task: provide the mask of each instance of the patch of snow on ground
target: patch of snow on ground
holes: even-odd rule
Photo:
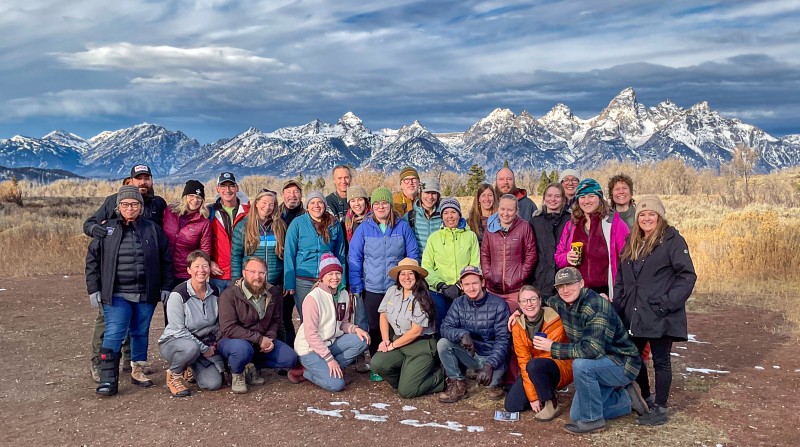
[[[773,369],[780,369],[780,366],[778,365],[773,365]]]
[[[349,402],[343,401],[336,401],[328,403],[331,405],[336,406],[350,405]]]
[[[676,353],[670,353],[671,356],[680,357],[680,354]]]
[[[341,412],[344,410],[323,410],[312,407],[307,407],[306,411],[312,413],[320,414],[321,415],[341,418],[342,417]]]
[[[720,370],[716,370],[704,368],[692,368],[688,367],[685,369],[689,372],[698,372],[704,374],[716,373],[717,374],[726,374],[730,373],[730,371]]]
[[[412,411],[417,409],[418,408],[413,406],[407,405],[402,407],[402,411]]]
[[[368,421],[375,422],[386,422],[389,415],[379,415],[363,414],[356,410],[351,410],[351,412],[355,414],[355,419]]]
[[[681,349],[686,350],[688,349],[688,347],[682,346],[676,346],[677,349]]]
[[[509,434],[513,436],[523,436],[523,434],[522,433],[510,432]]]
[[[688,334],[688,342],[702,344],[710,344],[710,342],[708,342],[698,341],[695,334]]]
[[[443,428],[455,431],[462,431],[465,427],[468,432],[483,432],[484,428],[481,426],[466,426],[466,428],[463,424],[453,421],[447,421],[444,425],[436,422],[421,423],[417,420],[411,419],[404,420],[400,421],[401,424],[416,427],[424,427]]]
[[[370,405],[372,406],[372,407],[383,410],[387,409],[390,405],[385,403],[374,403]]]
[[[762,371],[766,369],[762,366],[755,366],[754,368],[757,370]]]

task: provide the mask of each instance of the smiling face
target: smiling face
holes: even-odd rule
[[[600,203],[600,197],[595,194],[588,194],[581,197],[577,200],[581,209],[587,216],[597,211],[599,207]]]
[[[513,172],[508,168],[503,168],[498,171],[496,177],[496,186],[499,194],[509,194],[514,189],[515,185],[515,181]]]
[[[544,196],[544,202],[547,212],[552,213],[561,211],[562,207],[562,196],[561,192],[558,187],[552,186],[545,191]]]
[[[624,182],[617,182],[614,186],[611,192],[612,199],[616,205],[629,205],[632,197],[631,191],[628,185]]]
[[[325,201],[316,197],[309,201],[308,206],[308,211],[310,215],[316,219],[320,219],[323,215],[326,209]]]
[[[654,211],[648,210],[644,210],[639,213],[637,219],[637,223],[644,233],[646,238],[651,235],[658,225],[659,215]]]
[[[221,198],[223,203],[227,206],[233,206],[236,202],[236,195],[239,190],[238,186],[235,182],[226,181],[221,184],[217,185],[217,191]]]
[[[293,185],[288,185],[282,192],[282,198],[287,209],[295,209],[300,205],[302,197],[302,192],[297,186]]]
[[[408,291],[412,290],[416,282],[415,272],[412,270],[403,270],[399,272],[397,280],[398,279],[399,284],[403,287],[403,289]]]
[[[556,286],[557,291],[560,297],[565,303],[570,304],[574,303],[576,301],[580,294],[581,289],[584,287],[584,282],[585,281],[581,280],[575,283]]]
[[[542,307],[540,298],[534,291],[526,290],[519,294],[518,301],[521,310],[524,315],[530,318],[533,318],[537,317]]]
[[[342,273],[337,271],[333,271],[326,273],[320,281],[325,285],[331,289],[329,290],[336,290],[341,282]]]
[[[188,272],[193,282],[197,284],[201,284],[206,282],[209,277],[210,271],[210,266],[208,262],[201,257],[197,257],[191,264],[187,269],[187,273]]]
[[[134,220],[140,215],[141,211],[141,203],[136,200],[130,199],[124,199],[119,203],[118,208],[120,214],[127,223]]]
[[[267,268],[260,261],[250,259],[243,268],[242,273],[245,283],[249,290],[254,293],[258,293],[263,290],[266,283]]]
[[[144,197],[153,192],[153,183],[151,175],[147,174],[140,174],[130,180],[130,184],[139,188],[139,191]]]
[[[506,228],[511,225],[515,218],[517,214],[517,209],[518,205],[516,200],[506,199],[501,199],[499,203],[498,210],[498,215],[501,225]]]
[[[493,209],[494,205],[495,196],[493,190],[490,188],[488,188],[482,192],[479,197],[479,203],[482,209],[490,211]]]
[[[412,199],[417,198],[419,183],[419,179],[415,177],[407,177],[401,180],[401,189],[403,193],[407,198]]]
[[[441,214],[444,226],[448,228],[456,228],[458,225],[461,216],[459,214],[454,208],[446,208]]]
[[[561,182],[562,185],[568,198],[574,197],[576,190],[580,180],[576,177],[571,175],[567,175]]]
[[[384,201],[378,201],[372,204],[372,209],[375,217],[379,222],[385,223],[389,216],[392,211],[392,206],[390,202]]]
[[[436,204],[439,199],[439,193],[432,191],[426,191],[421,193],[421,202],[423,206],[426,210],[432,210]]]
[[[190,212],[194,212],[199,210],[202,206],[205,200],[200,196],[196,194],[188,194],[186,197],[186,201],[187,205],[186,209]]]
[[[483,278],[475,274],[471,274],[462,278],[460,281],[462,289],[467,298],[471,300],[477,300],[481,298],[483,294],[484,281]]]
[[[351,183],[351,178],[350,171],[346,168],[339,168],[335,170],[334,169],[333,178],[336,190],[340,197],[346,197],[347,190]]]
[[[361,216],[365,214],[366,208],[366,199],[362,197],[359,197],[352,199],[348,202],[351,209],[356,216]]]
[[[255,204],[259,219],[263,221],[272,215],[277,205],[276,198],[271,195],[267,194],[260,198]]]

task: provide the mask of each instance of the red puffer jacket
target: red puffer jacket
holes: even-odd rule
[[[501,230],[499,219],[496,214],[489,217],[488,224],[481,243],[481,268],[483,272],[488,290],[496,294],[505,294],[517,292],[533,270],[537,260],[535,236],[529,223],[517,216],[510,226],[507,233]]]
[[[163,216],[163,229],[169,241],[170,252],[173,260],[174,277],[187,280],[190,276],[187,271],[186,264],[187,257],[192,251],[200,249],[211,255],[212,244],[211,225],[209,219],[204,217],[197,210],[182,217],[173,211],[170,207],[166,207]]]
[[[229,216],[222,207],[220,198],[214,204],[209,205],[212,237],[212,252],[210,253],[212,261],[216,263],[223,272],[223,276],[211,275],[215,279],[228,280],[232,279],[231,274],[232,239],[233,229],[240,221],[246,217],[250,209],[249,199],[241,191],[236,195],[239,201],[239,205],[234,211],[234,217],[232,223]]]

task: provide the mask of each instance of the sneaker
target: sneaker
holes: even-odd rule
[[[192,384],[196,383],[196,380],[192,370],[190,367],[187,367],[185,371],[184,370],[183,378],[186,383],[188,383]]]
[[[498,386],[499,387],[491,387],[489,388],[488,399],[493,400],[499,400],[503,398],[505,394],[503,388]]]
[[[143,369],[142,362],[130,362],[131,368],[131,383],[143,387],[149,387],[153,385],[153,381],[148,378]]]
[[[632,411],[634,411],[640,416],[647,414],[649,412],[647,403],[645,401],[642,397],[640,393],[638,385],[634,382],[630,382],[626,387],[625,385],[625,390],[628,394],[630,398],[631,402],[631,407]]]
[[[575,422],[571,422],[564,425],[564,429],[568,432],[572,434],[586,434],[594,432],[600,432],[605,430],[606,426],[606,422],[604,418],[599,419],[594,421],[586,422],[581,421]]]
[[[298,384],[308,379],[304,378],[304,369],[300,364],[287,372],[287,377],[290,382],[294,384]]]
[[[637,418],[637,423],[640,425],[646,425],[650,426],[661,425],[665,424],[668,420],[668,411],[666,407],[663,407],[655,403],[650,412]]]
[[[552,420],[559,416],[561,412],[561,408],[559,407],[556,399],[545,402],[543,409],[534,415],[535,420],[539,422],[547,422]]]
[[[166,384],[170,392],[173,397],[186,397],[191,395],[191,392],[186,387],[183,381],[185,375],[173,374],[170,370],[166,370]]]
[[[375,382],[382,382],[383,380],[383,378],[379,375],[373,372],[370,372],[369,379],[370,381]]]
[[[253,363],[248,363],[245,368],[244,373],[246,382],[248,385],[259,386],[265,384],[265,379],[261,376],[259,371]]]
[[[90,364],[90,372],[92,379],[95,383],[99,383],[100,381],[100,376],[99,365],[97,365],[93,360]]]
[[[247,384],[246,383],[245,374],[232,374],[232,384],[231,389],[234,394],[244,394],[248,392]]]

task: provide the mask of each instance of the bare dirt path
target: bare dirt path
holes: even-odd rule
[[[393,445],[479,445],[583,446],[594,445],[793,445],[799,437],[800,356],[795,347],[770,332],[781,317],[754,309],[714,304],[690,316],[690,330],[701,343],[676,344],[674,363],[675,377],[671,402],[674,416],[667,426],[656,428],[637,427],[632,416],[615,421],[604,434],[576,437],[562,431],[567,416],[548,424],[536,423],[528,412],[517,423],[497,422],[491,419],[501,404],[486,400],[484,391],[477,391],[468,399],[453,405],[440,405],[433,396],[404,401],[395,395],[386,384],[369,382],[367,377],[347,371],[353,381],[343,393],[331,394],[309,384],[291,385],[285,378],[266,371],[267,383],[245,395],[232,395],[227,387],[215,392],[195,392],[191,398],[172,399],[164,384],[164,366],[156,346],[162,317],[158,309],[151,331],[150,360],[157,372],[151,376],[158,386],[143,390],[123,380],[118,397],[98,398],[88,373],[90,353],[89,343],[95,313],[89,306],[82,277],[51,276],[32,279],[0,279],[0,350],[4,357],[0,386],[0,416],[4,422],[0,435],[1,445],[312,445],[335,444],[352,446]],[[703,373],[685,371],[687,367],[726,371]],[[319,414],[316,410],[337,412],[340,417]],[[450,427],[412,426],[432,423]],[[568,406],[569,395],[561,401]]]

